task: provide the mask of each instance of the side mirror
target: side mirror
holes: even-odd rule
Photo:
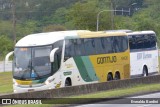
[[[5,63],[7,64],[9,60],[9,58],[12,54],[13,56],[14,51],[12,51],[8,53],[5,58]]]
[[[54,48],[50,53],[50,62],[54,62],[54,60],[55,52],[60,48]]]

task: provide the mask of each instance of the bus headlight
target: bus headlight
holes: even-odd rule
[[[18,84],[13,78],[13,84],[16,86],[18,86]]]
[[[14,93],[17,93],[17,90],[14,90]]]

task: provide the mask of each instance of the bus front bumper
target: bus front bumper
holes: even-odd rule
[[[52,89],[56,87],[52,85],[54,84],[50,85],[47,85],[46,84],[39,86],[35,86],[31,87],[27,86],[23,87],[25,86],[15,85],[13,85],[14,93],[20,93],[29,92],[38,91]]]

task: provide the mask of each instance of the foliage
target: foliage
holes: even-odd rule
[[[3,59],[7,53],[13,50],[13,41],[6,36],[5,35],[1,35],[0,38],[0,59]]]
[[[160,33],[159,28],[160,30],[160,4],[159,0],[14,0],[16,5],[16,30],[17,40],[29,34],[41,32],[55,31],[60,30],[75,30],[82,29],[80,30],[86,29],[96,31],[97,22],[97,16],[100,11],[105,10],[109,10],[114,9],[117,7],[121,7],[134,8],[135,13],[131,17],[125,16],[112,16],[114,12],[110,12],[104,11],[99,14],[99,30],[107,30],[112,29],[112,24],[114,29],[120,29],[143,30],[154,30],[157,34],[160,39]],[[0,0],[0,34],[1,39],[0,44],[4,44],[3,51],[1,46],[1,56],[4,56],[4,54],[11,50],[11,45],[13,36],[12,13],[12,0]],[[10,42],[10,44],[5,44],[3,41]]]
[[[49,25],[43,28],[43,32],[47,32],[60,31],[65,31],[66,29],[64,26],[60,25]]]
[[[96,21],[97,15],[100,10],[102,10],[101,7],[107,6],[109,5],[108,3],[110,2],[104,2],[103,6],[102,4],[102,0],[101,2],[98,0],[93,0],[91,1],[87,1],[83,3],[79,2],[78,2],[74,5],[73,5],[68,14],[68,20],[72,22],[75,27],[75,29],[83,29],[96,30]],[[108,15],[104,14],[102,14],[101,17],[100,21],[101,25],[100,23],[100,28],[105,28],[109,27],[108,25],[103,22],[105,22],[109,20],[111,18],[105,18],[108,17]],[[104,18],[104,16],[105,16],[107,17]]]
[[[12,22],[10,21],[6,21],[0,20],[0,35],[6,35],[11,38],[12,38],[12,31],[13,33],[12,28]]]
[[[39,32],[39,26],[38,28],[39,23],[38,25],[39,22],[33,20],[30,20],[26,21],[22,23],[22,22],[17,24],[16,30],[17,29],[16,33],[18,38],[20,38],[29,34],[30,34],[34,33]]]

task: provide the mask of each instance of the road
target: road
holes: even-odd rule
[[[2,61],[0,61],[0,72],[12,71],[12,61],[10,61],[6,64],[4,66],[4,62]]]
[[[124,99],[120,99],[109,101],[98,102],[98,105],[97,103],[93,104],[88,104],[76,106],[71,106],[74,107],[160,107],[160,93],[155,93],[153,94],[149,94],[140,96],[130,97]],[[149,103],[149,104],[147,103],[148,101]],[[132,105],[131,103],[132,101]],[[135,103],[136,102],[138,103]]]

